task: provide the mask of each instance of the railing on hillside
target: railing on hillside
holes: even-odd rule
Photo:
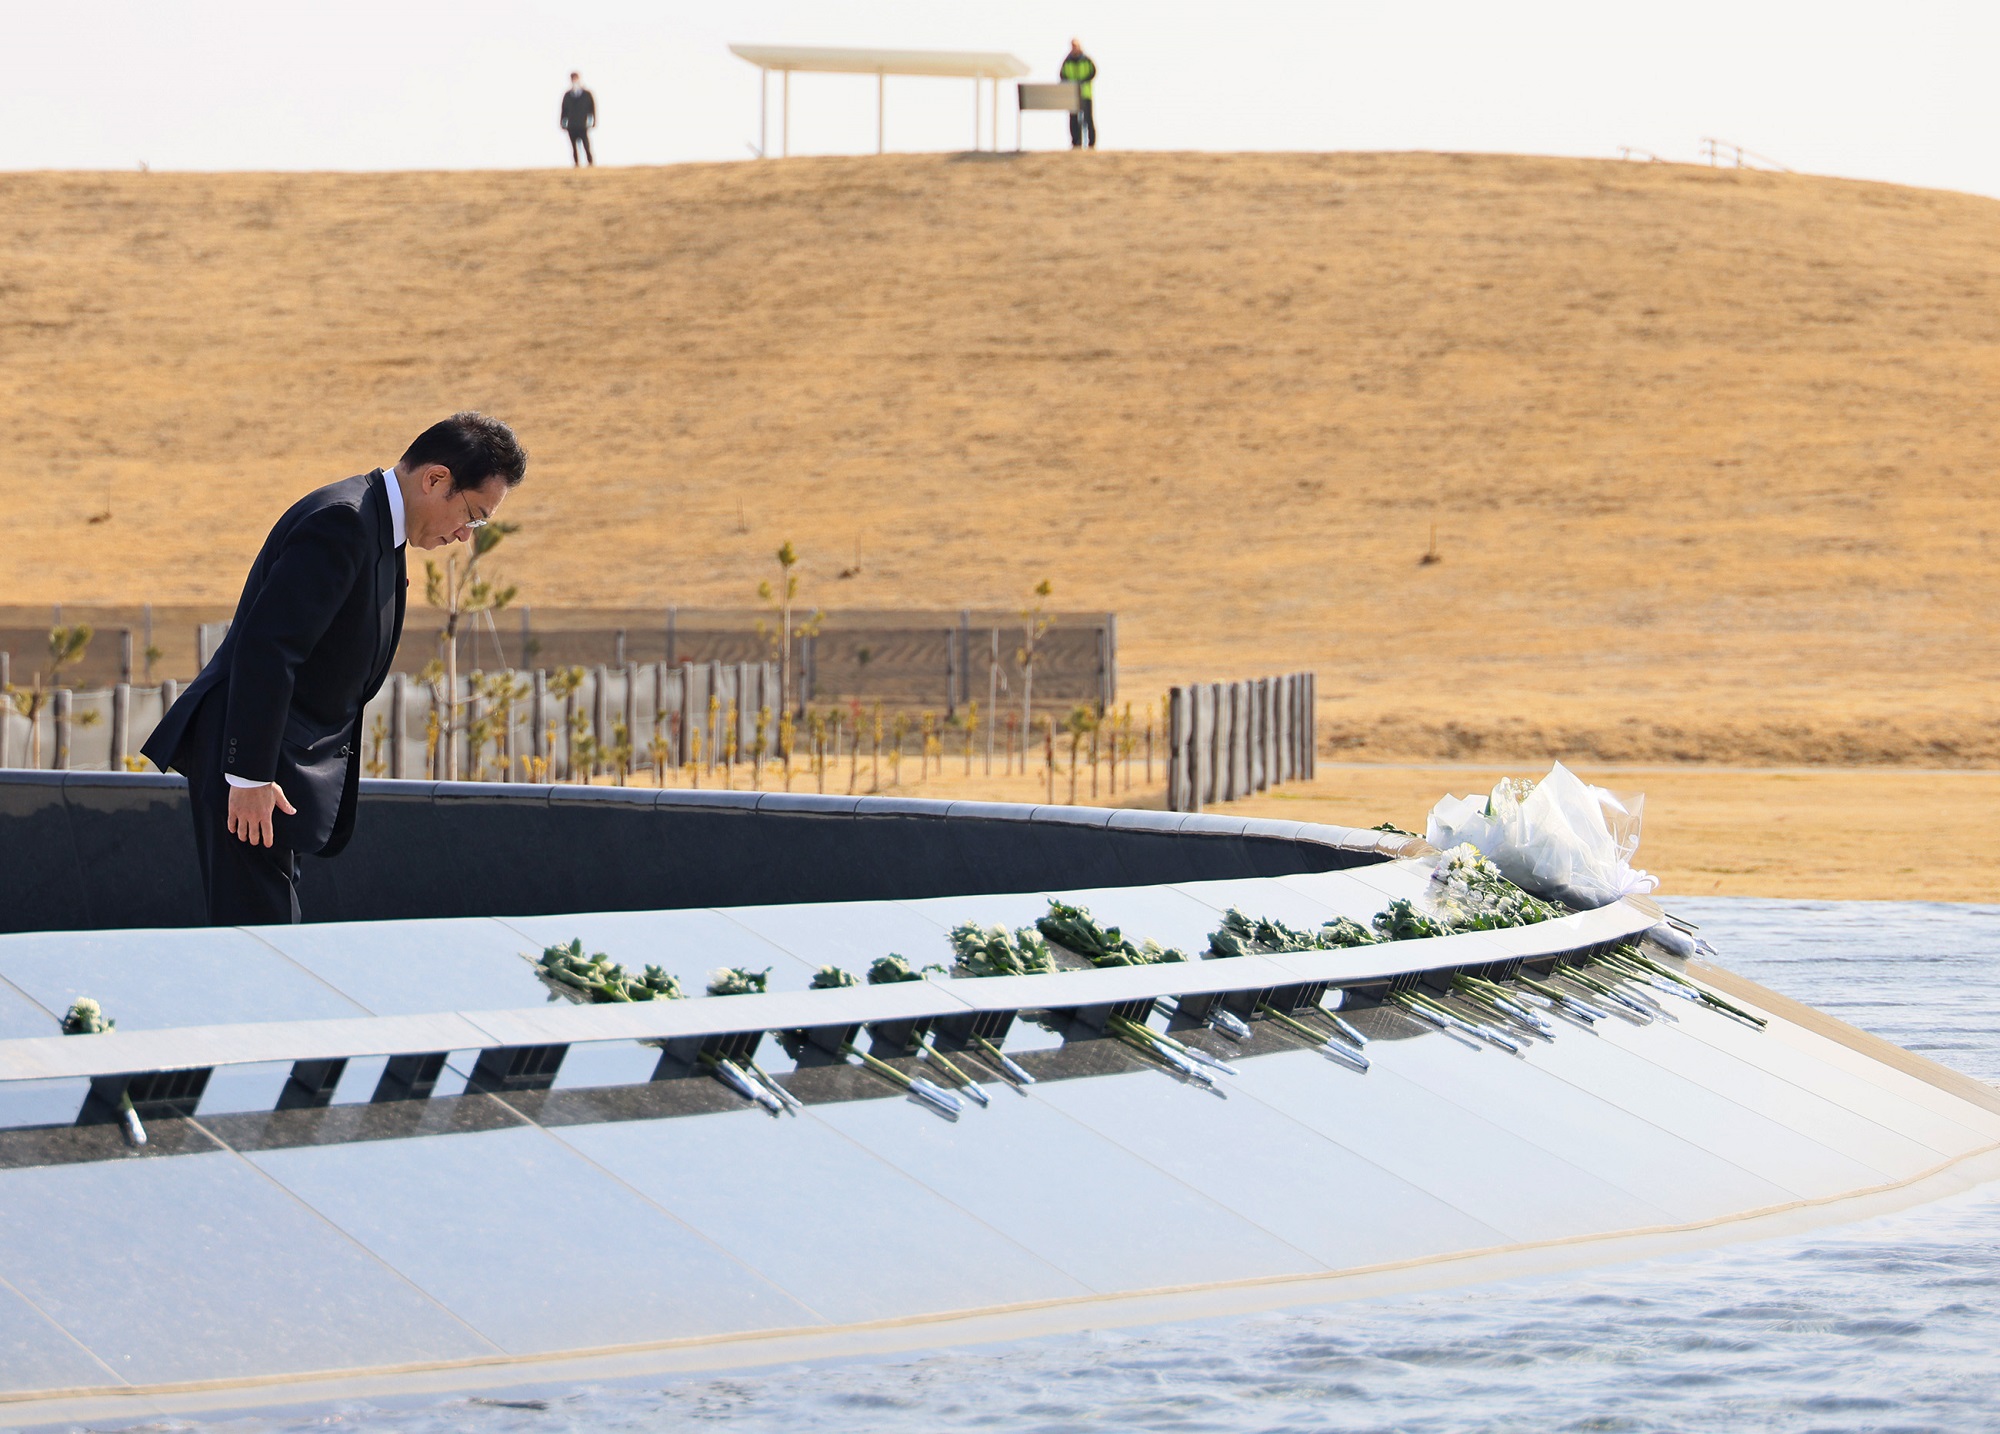
[[[1201,684],[1172,688],[1169,692],[1167,809],[1197,813],[1205,803],[1236,800],[1288,780],[1309,780],[1315,775],[1316,677],[1310,672],[1225,684]]]
[[[1788,174],[1794,172],[1789,166],[1730,141],[1704,136],[1700,141],[1702,159],[1712,167],[1753,168]]]

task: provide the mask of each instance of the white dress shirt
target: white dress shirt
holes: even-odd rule
[[[404,500],[396,474],[396,464],[383,465],[386,494],[392,521],[393,546],[401,548],[406,543],[406,521]],[[253,788],[270,785],[225,772],[226,783],[231,787]]]

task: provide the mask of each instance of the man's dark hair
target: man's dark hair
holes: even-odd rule
[[[528,457],[510,428],[500,420],[472,411],[463,411],[429,427],[411,443],[399,462],[411,468],[438,463],[451,471],[453,492],[483,487],[493,476],[501,477],[510,489],[522,483]]]

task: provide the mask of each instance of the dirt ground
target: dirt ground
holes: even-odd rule
[[[472,404],[513,419],[535,456],[504,566],[528,602],[748,603],[781,538],[804,551],[808,599],[834,606],[1016,605],[1046,575],[1061,605],[1119,611],[1125,691],[1145,699],[1173,682],[1315,668],[1329,752],[1350,758],[2000,765],[1987,698],[1995,673],[1993,390],[2000,359],[2000,204],[1980,198],[1834,180],[1682,166],[1446,155],[1063,155],[827,158],[630,170],[368,175],[18,174],[0,178],[0,602],[229,600],[268,523],[297,492],[389,457],[440,412]]]
[[[1544,766],[1555,755],[1652,792],[1647,853],[1671,891],[1990,898],[1988,864],[1944,850],[1995,825],[2000,724],[1995,722],[1994,392],[2000,361],[2000,204],[1963,195],[1746,171],[1485,155],[1035,155],[831,158],[625,170],[373,175],[0,175],[0,602],[228,601],[271,519],[300,491],[386,459],[441,412],[476,405],[512,419],[535,455],[502,566],[527,602],[747,605],[783,538],[803,551],[806,600],[836,607],[1017,607],[1044,576],[1060,606],[1118,611],[1124,693],[1143,705],[1170,684],[1310,668],[1320,673],[1323,780],[1243,807],[1347,822],[1415,821],[1442,790],[1492,778],[1444,761]]]

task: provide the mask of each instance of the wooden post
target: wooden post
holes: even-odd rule
[[[1276,781],[1273,771],[1276,756],[1274,702],[1276,679],[1264,678],[1256,681],[1257,729],[1258,749],[1256,762],[1258,779],[1256,789],[1260,791],[1268,790]]]
[[[1304,775],[1307,780],[1316,780],[1317,739],[1316,735],[1317,701],[1316,693],[1317,681],[1315,673],[1306,673],[1305,678],[1305,717],[1303,725],[1306,757]]]
[[[945,692],[944,715],[947,722],[955,716],[959,676],[958,630],[948,628],[944,630],[946,656],[945,665]]]
[[[1286,725],[1284,721],[1284,702],[1287,678],[1281,676],[1267,679],[1268,786],[1282,785],[1286,778],[1286,758],[1283,738]]]
[[[1177,686],[1170,688],[1168,696],[1168,740],[1167,761],[1168,766],[1166,810],[1182,812],[1195,810],[1190,792],[1190,773],[1188,767],[1191,745],[1188,739],[1189,721],[1189,689]]]
[[[1214,769],[1215,715],[1215,686],[1204,683],[1190,688],[1191,709],[1189,773],[1191,785],[1189,794],[1190,810],[1200,811],[1204,803],[1215,800]]]
[[[1251,794],[1249,783],[1249,757],[1252,722],[1252,684],[1246,681],[1232,684],[1233,711],[1232,754],[1232,781],[1236,797],[1240,799]]]
[[[1213,714],[1210,749],[1206,755],[1210,765],[1207,784],[1209,800],[1219,804],[1227,800],[1230,747],[1230,721],[1228,687],[1224,684],[1210,684],[1213,701]]]
[[[593,748],[590,775],[601,773],[609,726],[608,703],[608,669],[600,664],[593,672],[593,689],[590,708],[591,738]]]
[[[1297,705],[1295,721],[1295,742],[1298,754],[1297,773],[1300,780],[1310,780],[1312,773],[1313,728],[1311,698],[1312,676],[1309,672],[1298,675]]]
[[[1288,709],[1288,750],[1290,754],[1289,779],[1298,780],[1304,776],[1304,758],[1302,743],[1303,724],[1301,720],[1303,703],[1304,679],[1303,674],[1294,674],[1290,680],[1290,697]]]
[[[397,671],[390,679],[390,699],[388,757],[388,777],[401,780],[404,776],[404,746],[407,723],[408,675]]]
[[[1232,701],[1234,690],[1233,684],[1216,684],[1215,773],[1212,781],[1213,799],[1219,803],[1228,802],[1234,795],[1232,784],[1233,772],[1233,746]]]
[[[1235,788],[1236,698],[1236,684],[1216,684],[1217,726],[1215,794],[1217,802],[1228,802],[1238,794]]]
[[[1106,703],[1117,702],[1118,691],[1116,613],[1106,613],[1103,637]]]
[[[635,764],[634,758],[641,745],[639,740],[637,692],[639,681],[638,664],[629,661],[624,664],[625,684],[623,706],[623,716],[626,735],[627,756],[621,760],[621,783]]]
[[[126,759],[130,751],[131,702],[132,686],[128,680],[119,682],[112,688],[111,743],[108,769],[115,772],[126,770]],[[131,644],[128,630],[125,634],[127,648]]]
[[[143,659],[145,683],[150,686],[153,681],[152,667],[153,659],[151,655],[154,646],[153,639],[153,618],[152,605],[146,602],[143,606],[142,628],[143,642],[141,653]]]
[[[985,775],[992,775],[993,748],[995,735],[994,730],[998,718],[997,687],[999,660],[999,644],[998,627],[990,629],[988,701],[987,712],[985,767]]]
[[[1271,678],[1271,784],[1280,785],[1291,777],[1289,704],[1292,679],[1288,674]]]
[[[668,687],[668,666],[664,661],[654,667],[654,691],[652,728],[655,737],[663,736],[667,727],[669,710]],[[660,778],[658,785],[665,786],[664,773],[656,773]],[[662,758],[654,765],[664,765],[666,759]],[[652,744],[650,739],[648,745],[650,753]]]
[[[54,690],[52,705],[52,769],[67,770],[69,766],[69,752],[72,724],[72,694],[69,688],[59,687]]]
[[[1256,786],[1250,764],[1256,760],[1256,679],[1245,678],[1235,686],[1238,693],[1236,712],[1238,723],[1238,745],[1242,751],[1242,771],[1236,780],[1236,796],[1256,796]]]
[[[959,616],[957,651],[959,666],[959,678],[958,701],[962,704],[971,703],[970,609],[961,609]]]
[[[727,705],[724,691],[723,666],[718,660],[711,660],[707,665],[707,681],[704,703],[706,709],[703,719],[706,730],[707,768],[712,773],[722,756],[724,741],[723,723]]]
[[[697,670],[691,662],[676,667],[681,680],[680,695],[680,720],[676,737],[676,766],[685,766],[693,759],[693,734],[696,730],[697,713],[703,709],[696,701]]]
[[[667,667],[674,668],[679,667],[677,622],[677,606],[669,606],[667,610],[665,660]]]
[[[131,629],[122,627],[119,631],[120,657],[120,673],[118,681],[129,686],[133,680],[134,658],[134,641]]]

